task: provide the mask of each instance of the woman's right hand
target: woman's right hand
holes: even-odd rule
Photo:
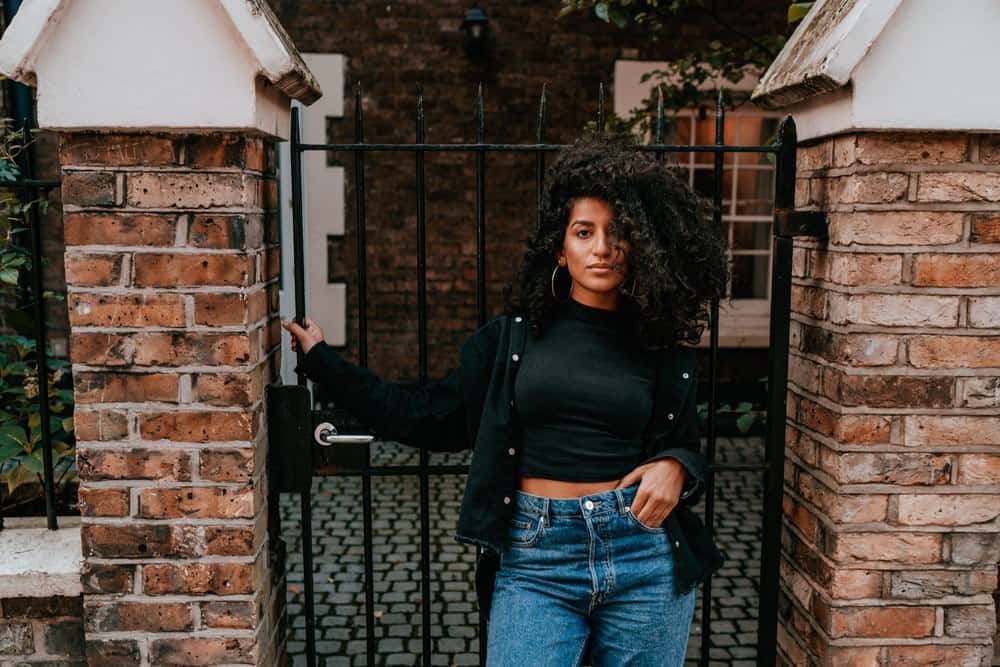
[[[293,319],[287,320],[282,322],[282,327],[288,330],[292,334],[291,344],[292,350],[296,351],[300,345],[303,353],[304,354],[308,353],[311,348],[316,344],[323,341],[323,333],[319,326],[317,325],[307,317],[304,318],[305,327],[300,326]]]

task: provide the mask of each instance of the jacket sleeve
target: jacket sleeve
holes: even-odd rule
[[[459,367],[443,378],[422,384],[394,382],[382,379],[370,370],[347,361],[324,341],[316,344],[303,357],[295,372],[304,372],[307,378],[324,387],[336,404],[349,412],[380,438],[432,451],[459,451],[473,446],[492,360],[487,358],[482,333],[485,325],[462,344]]]
[[[673,429],[654,435],[654,455],[644,460],[644,464],[672,457],[682,464],[687,474],[680,497],[680,505],[693,505],[698,503],[703,493],[705,473],[707,466],[706,459],[702,453],[697,410],[697,374],[692,370],[689,388],[685,399],[680,409]],[[660,445],[665,438],[671,445],[661,449]],[[661,443],[655,443],[658,438]]]

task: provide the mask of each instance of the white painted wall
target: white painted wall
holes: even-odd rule
[[[1000,3],[995,0],[964,0],[960,3],[950,3],[939,0],[904,0],[851,74],[851,84],[841,90],[812,98],[784,109],[795,116],[799,141],[848,131],[867,130],[921,130],[1000,131],[1000,88],[990,84],[995,63],[1000,62]]]
[[[38,84],[39,126],[54,129],[90,128],[129,129],[256,129],[285,138],[288,130],[288,101],[283,92],[255,74],[259,64],[221,5],[203,0],[171,0],[167,2],[144,0],[77,0],[65,3],[56,23],[45,32],[44,43],[36,46],[34,68]]]
[[[346,346],[346,283],[327,283],[327,236],[344,234],[345,206],[345,169],[339,166],[327,166],[325,152],[309,151],[303,155],[303,198],[306,203],[303,213],[306,315],[320,326],[328,343],[335,346]],[[317,102],[307,107],[293,101],[293,106],[299,109],[302,143],[326,143],[326,117],[343,117],[344,57],[340,54],[302,53],[303,58],[325,92]],[[281,229],[283,278],[280,293],[280,312],[283,319],[294,317],[294,265],[289,142],[282,142],[279,146],[279,160],[281,200]],[[290,347],[290,339],[284,336],[281,355],[292,362],[281,364],[284,383],[295,383],[294,355]],[[341,152],[337,157],[343,160],[350,157]]]

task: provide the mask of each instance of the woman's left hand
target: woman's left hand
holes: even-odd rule
[[[630,507],[632,514],[643,524],[648,527],[658,527],[677,505],[686,477],[686,472],[682,464],[676,459],[668,458],[638,466],[626,475],[618,484],[618,488],[625,487],[640,481],[640,485]]]

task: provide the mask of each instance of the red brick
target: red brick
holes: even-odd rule
[[[74,389],[77,403],[133,402],[142,403],[150,401],[176,403],[178,399],[178,376],[174,374],[163,374],[78,372],[74,376]]]
[[[861,254],[812,250],[810,254],[810,277],[819,280],[827,280],[834,283],[853,286],[886,286],[899,284],[902,276],[902,255],[866,253]]]
[[[958,476],[957,483],[962,484],[992,486],[1000,487],[1000,455],[980,454],[965,454],[959,455]]]
[[[91,603],[86,605],[86,631],[93,632],[142,631],[153,632],[175,632],[193,630],[193,622],[190,604],[180,603],[115,602],[111,603]]]
[[[93,639],[87,638],[86,643],[86,654],[88,667],[138,667],[141,663],[141,656],[137,640],[113,640]]]
[[[813,326],[803,325],[801,329],[801,351],[819,356],[826,360],[840,364],[852,366],[877,366],[892,365],[896,362],[898,346],[898,337],[893,335],[879,334],[848,334],[828,330]]]
[[[60,141],[59,152],[60,162],[65,165],[120,166],[172,166],[178,164],[175,145],[171,137],[152,135],[145,133],[133,134],[117,133],[74,133]]]
[[[123,255],[114,255],[76,252],[68,249],[66,253],[64,265],[66,283],[73,286],[86,287],[116,286],[121,284],[121,271]]]
[[[254,469],[254,451],[250,449],[212,449],[202,451],[200,455],[200,466],[199,475],[201,479],[222,482],[247,482],[251,479]]]
[[[252,638],[244,638],[211,637],[199,638],[191,638],[163,639],[153,640],[150,645],[150,653],[151,665],[182,665],[192,667],[236,663],[242,664],[246,663],[255,664],[255,644]]]
[[[908,358],[911,365],[918,368],[938,368],[985,367],[990,368],[1000,366],[1000,338],[983,336],[955,336],[943,335],[914,336],[908,339]]]
[[[846,484],[870,483],[904,485],[923,485],[946,484],[950,482],[950,473],[953,465],[951,456],[919,452],[899,453],[876,453],[838,452],[824,448],[821,458],[823,462],[823,469],[834,476],[838,482]]]
[[[138,425],[141,436],[148,440],[166,440],[186,442],[235,441],[252,441],[257,433],[258,421],[258,412],[197,412],[142,413],[138,414]]]
[[[212,294],[206,293],[194,295],[195,311],[195,323],[200,325],[215,326],[229,326],[246,324],[249,320],[249,301],[246,294],[240,293],[226,293]]]
[[[801,313],[816,319],[823,319],[826,313],[827,291],[818,287],[808,287],[800,285],[792,285],[792,299],[791,308],[792,312]]]
[[[967,135],[960,133],[930,133],[896,132],[888,133],[872,132],[858,134],[856,152],[857,162],[866,165],[875,165],[895,163],[916,164],[953,164],[965,161],[968,141]]]
[[[996,328],[1000,328],[1000,297],[982,296],[984,297],[969,297],[968,302],[968,323],[970,327]]]
[[[188,558],[200,555],[201,545],[195,526],[173,526],[162,524],[100,525],[86,524],[81,527],[83,551],[84,557],[113,558]]]
[[[193,168],[235,168],[244,166],[245,144],[251,140],[239,134],[221,132],[204,135],[191,135],[186,139],[187,157],[187,164]]]
[[[78,441],[92,440],[97,441],[111,441],[125,439],[128,435],[128,425],[127,416],[124,412],[109,410],[76,410],[74,414],[74,434]]]
[[[201,403],[205,403],[216,406],[249,406],[262,398],[262,373],[256,370],[250,373],[200,373],[193,376],[192,387],[193,401]]]
[[[928,172],[919,174],[917,190],[917,200],[928,202],[991,202],[1000,201],[1000,173],[986,172],[958,172],[950,173]]]
[[[206,551],[207,555],[228,556],[252,556],[256,550],[256,546],[254,530],[248,527],[207,527],[205,531]]]
[[[189,227],[187,243],[190,247],[216,249],[250,249],[259,246],[261,233],[251,227],[259,227],[260,222],[250,222],[247,216],[236,214],[199,214],[193,216]]]
[[[963,214],[959,212],[937,211],[834,211],[829,214],[829,244],[836,246],[847,246],[855,244],[892,246],[899,245],[944,245],[957,243],[961,240],[963,231]]]
[[[96,488],[81,485],[79,489],[80,512],[83,516],[104,517],[123,517],[128,516],[130,507],[129,492],[128,488],[108,488],[104,487]]]
[[[890,606],[880,607],[831,607],[816,599],[814,606],[817,619],[832,638],[846,637],[855,638],[919,638],[933,635],[935,624],[935,611],[933,607]]]
[[[176,237],[176,215],[132,214],[116,212],[71,212],[64,215],[64,240],[67,245],[109,245],[132,246],[174,246]]]
[[[250,602],[210,602],[201,604],[202,623],[209,628],[244,629],[253,629],[257,620],[254,604]]]
[[[172,489],[151,488],[140,490],[138,515],[143,518],[161,519],[182,518],[252,518],[255,512],[253,489],[236,489],[224,487],[188,487],[190,488]]]
[[[1000,254],[989,254],[930,253],[913,255],[913,284],[921,286],[948,287],[992,287],[1000,285]]]
[[[85,561],[82,567],[82,581],[84,593],[89,594],[123,594],[133,592],[135,567],[131,565],[113,564],[101,564]]]
[[[945,635],[951,637],[972,637],[980,639],[993,639],[997,631],[996,613],[992,604],[987,605],[964,605],[946,606],[944,610],[945,614],[944,629]]]
[[[134,353],[131,362],[139,366],[228,365],[239,365],[256,363],[258,356],[255,334],[175,333],[144,332],[133,335],[130,348]]]
[[[828,197],[815,197],[818,203],[836,204],[859,203],[886,203],[898,201],[905,198],[907,192],[909,180],[908,175],[904,173],[874,172],[872,173],[860,173],[824,180],[829,181],[825,185]]]
[[[970,216],[971,225],[970,236],[970,240],[974,243],[1000,243],[1000,214],[994,213],[984,213],[980,214],[974,214]]]
[[[975,445],[979,444],[994,445],[1000,444],[1000,431],[997,427],[997,418],[993,416],[969,416],[921,415],[915,414],[904,417],[904,437],[906,445]]]
[[[951,494],[901,494],[898,498],[898,519],[900,524],[911,525],[929,525],[952,526],[980,524],[986,524],[1000,517],[1000,500],[997,495]]]
[[[966,596],[992,592],[996,589],[997,579],[996,567],[990,571],[930,570],[902,571],[890,572],[890,595],[895,598],[912,599],[930,599],[954,596]]]
[[[189,481],[191,477],[190,455],[186,451],[160,448],[150,449],[137,448],[133,449],[92,449],[82,446],[78,451],[78,465],[81,478],[91,481],[129,479],[134,480]]]
[[[254,580],[253,565],[249,563],[186,563],[177,565],[169,564],[146,565],[143,569],[144,592],[148,595],[191,594],[238,595],[254,593]]]
[[[243,175],[238,173],[203,173],[160,172],[156,173],[130,173],[127,178],[125,199],[128,206],[147,208],[205,208],[246,206],[249,195]]]
[[[989,665],[991,659],[992,649],[988,646],[970,646],[928,644],[924,645],[898,646],[886,646],[887,665],[894,667],[956,667]]]
[[[247,256],[242,254],[194,254],[162,253],[137,253],[133,258],[134,274],[134,285],[138,287],[213,286],[247,286],[252,278],[252,265]]]
[[[184,297],[180,295],[160,295],[148,294],[116,295],[82,293],[68,295],[68,306],[70,322],[73,327],[92,326],[115,327],[143,327],[148,326],[179,327],[185,325],[185,306]]]
[[[115,173],[95,171],[64,171],[61,183],[62,199],[64,203],[80,206],[115,206],[115,182],[116,178]]]
[[[909,533],[895,532],[873,533],[851,533],[836,534],[832,557],[839,562],[894,562],[910,564],[917,563],[927,564],[941,562],[941,535],[932,533]]]
[[[72,333],[70,348],[70,355],[72,363],[107,366],[124,366],[132,363],[133,347],[130,337],[115,334],[103,333]]]
[[[875,326],[944,327],[953,327],[957,325],[960,300],[957,296],[877,294],[846,294],[833,292],[829,294],[829,320],[836,324],[848,325],[855,324]]]

